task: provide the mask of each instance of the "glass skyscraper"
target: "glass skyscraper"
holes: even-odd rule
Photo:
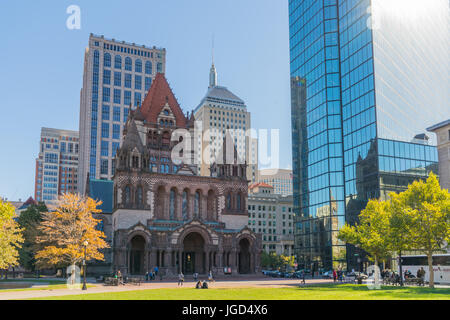
[[[337,240],[338,229],[346,222],[354,223],[370,198],[385,198],[390,191],[401,191],[412,181],[437,171],[437,153],[434,139],[425,135],[426,127],[448,118],[449,84],[448,0],[423,1],[399,0],[289,0],[293,156],[295,231],[295,248],[299,267],[313,270],[337,268],[359,268],[361,253]]]

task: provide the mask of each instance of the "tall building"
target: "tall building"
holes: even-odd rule
[[[438,158],[439,164],[439,168],[440,182],[441,188],[445,189],[450,190],[450,119],[439,123],[428,128],[427,130],[436,134],[437,138]]]
[[[293,199],[292,195],[283,195],[274,193],[274,187],[262,182],[249,185],[248,210],[248,226],[254,232],[262,235],[262,242],[263,250],[268,253],[272,253],[288,255],[293,255],[294,251],[294,242],[293,227],[294,223],[293,204]]]
[[[77,187],[79,178],[78,174],[79,152],[79,134],[75,131],[46,128],[42,128],[39,146],[39,154],[36,160],[35,185],[35,193],[34,198],[39,202],[44,202],[47,204],[54,204],[60,194],[67,193],[78,193]]]
[[[166,50],[159,48],[129,43],[90,34],[88,47],[85,52],[84,61],[83,87],[81,91],[80,104],[80,139],[79,190],[85,190],[87,174],[94,179],[111,179],[114,173],[115,164],[113,160],[122,140],[123,125],[126,121],[130,107],[134,108],[141,104],[157,73],[165,73],[166,57]]]
[[[217,77],[217,72],[213,63],[210,72],[208,92],[194,111],[194,116],[196,121],[197,143],[194,147],[197,155],[196,159],[198,166],[200,175],[206,176],[210,176],[210,165],[214,162],[220,151],[224,137],[227,131],[231,134],[235,141],[239,157],[248,163],[247,178],[250,182],[256,176],[257,160],[251,157],[250,144],[255,148],[255,142],[252,142],[251,136],[246,136],[246,131],[251,128],[251,122],[250,115],[243,100],[242,100],[231,92],[224,86],[218,86]]]
[[[289,5],[291,85],[294,194],[294,210],[296,214],[295,245],[299,266],[315,270],[341,267],[358,268],[360,253],[337,239],[338,230],[346,222],[354,223],[369,198],[386,197],[389,191],[402,191],[412,180],[426,177],[431,170],[437,171],[437,154],[434,139],[430,139],[424,134],[427,127],[448,116],[449,82],[448,1],[438,0],[431,2],[420,1],[344,0],[290,0]]]
[[[89,182],[88,194],[104,194],[109,203],[113,200],[112,214],[100,215],[108,239],[112,245],[108,259],[111,271],[119,270],[126,275],[143,275],[157,266],[163,276],[175,276],[181,272],[185,274],[199,273],[205,275],[211,270],[215,275],[226,272],[237,273],[257,273],[260,269],[261,236],[251,231],[247,226],[247,188],[246,165],[237,162],[237,152],[229,135],[221,150],[221,155],[225,158],[231,157],[235,160],[225,163],[214,163],[211,167],[211,176],[206,177],[197,175],[191,162],[172,158],[170,153],[182,142],[192,145],[193,139],[171,140],[172,135],[177,129],[194,130],[194,121],[185,117],[163,74],[158,74],[141,108],[131,112],[124,131],[124,140],[116,155],[117,167],[112,186],[97,181]],[[100,268],[96,262],[95,268],[100,272],[106,265]],[[108,195],[100,189],[108,189]]]
[[[292,170],[286,169],[281,169],[275,168],[277,169],[264,169],[258,170],[258,176],[257,180],[273,186],[275,194],[290,195],[294,194],[293,193],[293,179]]]

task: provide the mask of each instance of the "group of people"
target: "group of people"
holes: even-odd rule
[[[206,280],[204,281],[198,281],[198,277],[199,275],[196,271],[194,274],[193,272],[193,277],[194,281],[197,281],[196,286],[196,288],[200,288],[207,289],[208,287]],[[181,271],[178,276],[178,286],[183,286],[184,280],[184,275]],[[212,273],[212,271],[209,271],[208,277],[208,281],[211,282],[213,282],[214,281]]]
[[[334,268],[332,271],[333,275],[333,281],[335,282],[340,281],[338,282],[343,282],[344,272],[340,269],[337,270],[337,272]]]

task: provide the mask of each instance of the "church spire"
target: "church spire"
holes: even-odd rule
[[[212,65],[210,70],[209,83],[209,88],[217,86],[217,72],[214,63],[214,37],[212,40]]]

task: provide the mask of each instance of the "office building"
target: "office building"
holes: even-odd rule
[[[223,139],[227,131],[231,134],[235,141],[240,160],[241,158],[248,164],[247,177],[248,181],[254,181],[256,175],[257,165],[257,141],[251,139],[251,136],[246,135],[246,131],[251,128],[251,122],[250,115],[244,101],[223,86],[219,86],[217,80],[217,72],[213,63],[210,72],[210,80],[208,89],[205,96],[194,111],[196,130],[196,138],[197,144],[194,146],[196,154],[196,159],[198,166],[199,174],[205,176],[210,176],[210,166],[215,160],[218,155],[222,145]],[[256,160],[252,155],[256,155]]]
[[[353,223],[370,198],[385,198],[390,191],[402,191],[415,179],[424,178],[432,171],[437,172],[436,140],[425,135],[427,127],[447,117],[449,96],[448,83],[449,66],[448,61],[449,44],[448,39],[448,1],[435,0],[432,5],[426,1],[338,0],[290,0],[289,4],[291,89],[293,149],[294,211],[296,215],[295,246],[300,268],[305,267],[315,270],[337,268],[359,268],[357,260],[361,253],[337,239],[338,230],[346,222]]]
[[[427,130],[436,134],[437,140],[438,157],[440,182],[441,188],[445,189],[450,190],[450,119],[449,119],[428,128]]]
[[[47,204],[54,204],[60,194],[67,193],[78,193],[78,186],[79,137],[78,132],[74,131],[49,128],[42,128],[39,146],[39,154],[36,160],[35,183],[35,193],[34,198],[39,202],[44,202]]]
[[[269,253],[284,254],[289,256],[294,254],[294,242],[293,227],[294,223],[293,204],[293,199],[292,195],[283,195],[274,193],[274,189],[272,186],[262,182],[249,185],[248,206],[248,227],[254,232],[262,235],[262,242],[263,250]]]
[[[264,169],[258,170],[258,178],[257,178],[259,182],[263,182],[272,186],[273,186],[275,194],[290,195],[294,194],[293,193],[293,179],[292,170],[286,169],[275,169]]]
[[[91,34],[89,38],[89,45],[85,52],[84,61],[83,87],[81,91],[80,102],[80,121],[79,125],[80,139],[79,189],[84,191],[88,172],[91,179],[105,179],[110,180],[114,174],[115,164],[113,160],[122,140],[123,125],[126,121],[130,107],[134,109],[141,104],[157,73],[165,73],[166,53],[165,49],[134,44]]]

